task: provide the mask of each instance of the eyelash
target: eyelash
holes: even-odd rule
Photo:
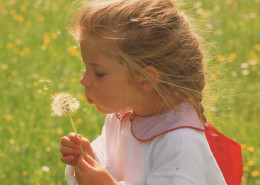
[[[102,77],[106,74],[104,73],[99,73],[95,72],[95,75],[98,77]]]
[[[103,77],[105,74],[106,73],[101,73],[95,72],[95,76],[99,78]],[[88,69],[84,69],[85,74],[87,70]]]

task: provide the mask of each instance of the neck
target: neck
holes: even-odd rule
[[[132,108],[135,115],[142,117],[157,115],[167,111],[169,108],[162,100],[156,93],[156,95],[153,93],[145,93],[143,97],[139,100],[138,104],[131,107]]]

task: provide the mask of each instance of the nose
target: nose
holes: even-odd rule
[[[86,72],[81,78],[80,82],[81,82],[82,85],[86,87],[90,87],[91,85],[91,83],[88,77],[87,76]]]

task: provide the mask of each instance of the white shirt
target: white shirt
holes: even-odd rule
[[[120,185],[226,185],[224,178],[209,147],[203,128],[199,121],[197,114],[193,107],[186,103],[179,106],[179,113],[173,110],[159,116],[143,118],[137,117],[133,118],[128,115],[121,120],[114,114],[107,115],[104,127],[103,127],[101,136],[92,142],[92,146],[95,154],[95,159],[107,169]],[[66,171],[66,178],[69,185],[77,185],[74,175],[74,170],[72,166],[67,166]]]

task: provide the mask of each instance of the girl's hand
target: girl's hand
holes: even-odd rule
[[[76,166],[75,167],[75,175],[77,180],[79,184],[80,185],[118,185],[118,182],[112,177],[108,171],[93,159],[94,158],[87,154],[85,154],[84,157],[84,159],[82,155],[80,155]]]
[[[71,133],[67,135],[69,136],[65,136],[61,138],[61,144],[60,151],[62,154],[61,161],[72,166],[74,166],[76,165],[80,155],[81,155],[81,152],[80,145],[81,143],[84,153],[89,155],[92,157],[94,157],[93,151],[90,145],[90,143],[86,138],[82,137],[79,135],[75,135],[75,133]]]

